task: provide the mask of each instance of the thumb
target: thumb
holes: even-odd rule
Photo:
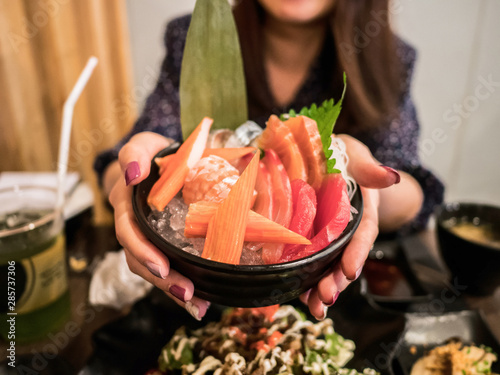
[[[354,178],[359,185],[369,188],[374,188],[379,189],[388,187],[394,184],[399,183],[401,178],[399,172],[390,167],[382,165],[373,157],[368,147],[356,139],[348,135],[342,134],[336,136],[346,143],[346,150],[349,158],[348,171],[350,175]]]
[[[125,176],[126,184],[136,185],[147,177],[150,172],[151,160],[158,152],[172,144],[174,141],[156,133],[148,132],[142,132],[133,136],[121,149],[119,155],[119,162],[121,169]]]

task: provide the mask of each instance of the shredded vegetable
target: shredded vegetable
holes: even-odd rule
[[[341,172],[342,176],[346,182],[347,187],[347,191],[350,201],[352,199],[357,190],[357,186],[356,182],[353,177],[349,175],[347,169],[349,161],[349,158],[346,151],[346,146],[344,142],[338,137],[332,136],[332,141],[330,147],[332,154],[330,157],[336,159],[336,168]],[[358,214],[357,210],[351,205],[351,214]]]
[[[328,319],[315,323],[305,319],[303,314],[291,306],[285,305],[280,307],[270,319],[256,309],[232,309],[225,313],[220,322],[212,322],[197,330],[191,331],[184,327],[179,329],[163,349],[159,357],[159,370],[169,374],[175,370],[183,374],[194,374],[199,375],[211,373],[215,375],[230,374],[236,375],[253,374],[263,375],[268,374],[343,374],[356,375],[361,373],[344,367],[352,357],[355,346],[351,340],[345,339],[334,330],[332,320]],[[366,375],[375,375],[375,370],[365,369],[362,373]]]

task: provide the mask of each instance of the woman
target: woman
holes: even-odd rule
[[[418,124],[409,89],[415,54],[413,50],[395,37],[388,24],[388,1],[308,0],[241,0],[234,10],[243,55],[248,95],[249,117],[263,126],[271,113],[278,114],[332,98],[339,98],[342,88],[341,78],[343,70],[347,73],[348,87],[343,109],[335,131],[346,143],[350,161],[350,172],[361,186],[365,204],[362,222],[340,261],[316,287],[301,296],[315,318],[325,318],[327,307],[333,305],[340,292],[359,276],[368,253],[379,232],[423,228],[434,206],[442,201],[443,186],[431,173],[420,166],[417,153]],[[188,279],[169,267],[168,259],[144,237],[136,225],[131,207],[131,187],[148,177],[150,161],[154,154],[175,140],[181,140],[178,91],[182,54],[190,16],[173,20],[167,27],[166,38],[167,54],[158,83],[134,129],[113,149],[101,155],[95,165],[115,211],[115,222],[118,239],[125,248],[130,269],[163,290],[199,320],[205,313],[210,303],[193,296],[193,285]]]

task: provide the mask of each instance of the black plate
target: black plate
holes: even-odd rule
[[[99,329],[93,336],[94,346],[94,354],[78,375],[140,375],[155,367],[162,347],[167,343],[176,329],[183,325],[194,329],[210,322],[219,320],[222,312],[227,307],[213,304],[202,322],[198,322],[156,288],[151,294],[134,305],[128,315]],[[372,367],[384,374],[388,374],[386,366],[375,367],[380,363],[386,363],[389,353],[387,349],[397,338],[404,326],[404,315],[377,311],[359,294],[359,283],[354,283],[340,295],[334,306],[330,308],[328,316],[334,320],[334,329],[347,339],[352,339],[356,345],[355,356],[346,366],[360,370],[366,367]],[[291,304],[306,312],[307,308],[299,300],[292,300]],[[309,314],[308,319],[315,321]]]
[[[361,292],[369,301],[374,303],[379,307],[404,311],[410,309],[411,305],[424,303],[430,301],[432,294],[427,290],[423,286],[413,272],[405,253],[398,240],[380,241],[375,242],[374,247],[371,251],[363,269],[361,281]]]
[[[284,303],[295,298],[318,283],[320,279],[330,271],[333,263],[346,247],[357,228],[362,217],[363,207],[362,195],[358,189],[351,202],[358,212],[338,238],[322,250],[312,255],[296,260],[284,263],[265,265],[235,265],[216,262],[188,253],[168,242],[150,225],[148,219],[151,209],[146,201],[152,187],[158,178],[158,166],[152,160],[150,176],[134,187],[132,203],[139,226],[148,239],[167,255],[173,268],[191,279],[195,287],[195,294],[201,298],[225,305],[245,307],[263,306]],[[164,156],[175,152],[179,146],[177,142],[161,152],[156,156]]]
[[[474,310],[464,310],[466,311],[447,313],[437,316],[425,314],[410,313],[406,314],[406,323],[404,332],[392,351],[390,359],[392,375],[410,375],[413,364],[429,350],[436,346],[442,345],[449,339],[457,338],[466,344],[485,345],[491,347],[494,353],[500,354],[500,345],[491,332],[490,329],[479,312]],[[496,373],[500,373],[500,364],[498,361],[493,364],[492,370]]]

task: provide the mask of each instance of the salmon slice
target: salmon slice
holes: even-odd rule
[[[285,124],[291,131],[299,148],[307,168],[307,172],[308,178],[307,182],[316,190],[320,188],[326,172],[326,159],[323,151],[321,137],[317,125],[315,121],[305,116],[296,116],[285,121]]]
[[[283,123],[277,116],[273,115],[268,120],[266,129],[262,133],[258,140],[259,147],[265,150],[272,149],[277,153],[287,172],[290,180],[300,179],[307,181],[308,179],[306,166],[298,145],[294,136],[290,128]]]

